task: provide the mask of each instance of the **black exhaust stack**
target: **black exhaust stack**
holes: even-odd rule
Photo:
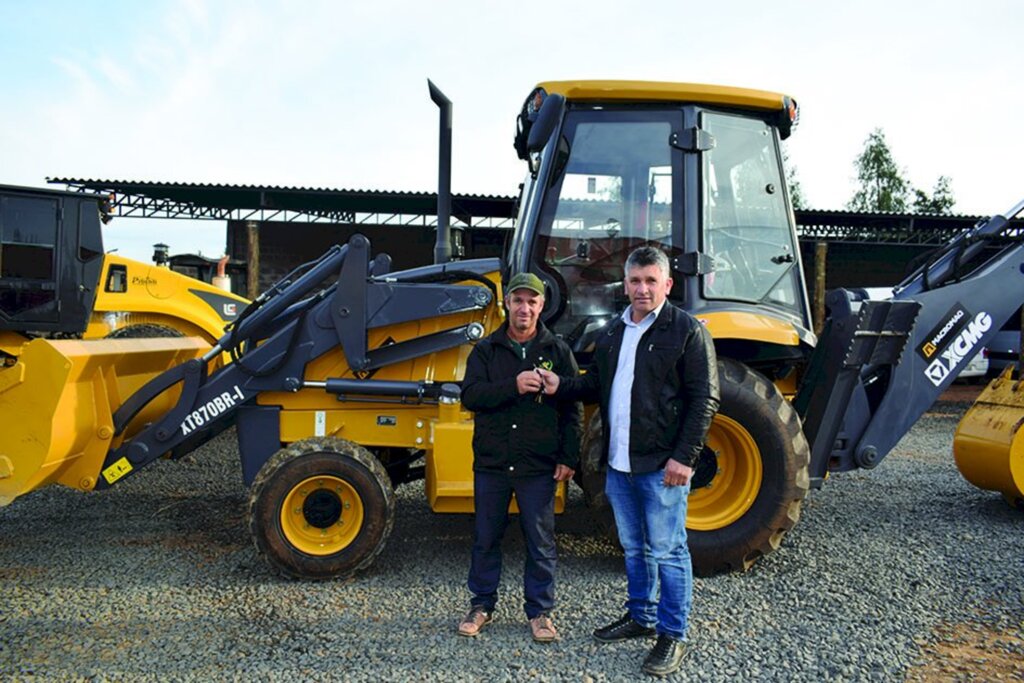
[[[452,103],[428,78],[428,83],[431,99],[439,108],[439,169],[437,207],[437,229],[434,253],[434,264],[447,263],[452,260],[452,252],[450,218],[451,208],[451,191],[450,187],[451,175],[452,127]]]

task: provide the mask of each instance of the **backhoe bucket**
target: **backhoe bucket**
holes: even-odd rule
[[[1024,381],[1013,381],[1011,367],[986,387],[962,419],[955,434],[953,446],[955,461],[962,475],[978,488],[1001,492],[1011,505],[1024,508],[1024,406]]]
[[[113,413],[130,396],[151,379],[170,368],[203,355],[211,346],[200,338],[155,338],[93,341],[36,339],[24,344],[14,365],[0,370],[0,507],[31,490],[53,483],[89,491],[94,488],[108,450],[171,409],[181,392],[177,386],[157,397],[136,416],[121,435],[114,436]]]

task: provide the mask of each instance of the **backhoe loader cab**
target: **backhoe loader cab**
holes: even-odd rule
[[[650,243],[669,255],[674,283],[669,299],[697,317],[711,331],[722,364],[723,404],[698,467],[690,508],[691,547],[697,572],[707,574],[744,567],[774,546],[790,526],[806,490],[807,443],[801,438],[799,420],[779,389],[794,390],[795,369],[802,368],[815,343],[797,239],[781,160],[780,141],[789,135],[796,117],[796,104],[786,96],[766,92],[704,85],[643,82],[584,81],[542,83],[529,95],[518,119],[515,147],[530,168],[521,195],[517,231],[508,257],[512,272],[533,271],[548,284],[544,322],[565,339],[584,364],[596,333],[628,304],[623,287],[623,264],[632,249]],[[597,466],[600,424],[594,416],[585,447],[582,481],[592,503],[603,505],[603,474]]]
[[[550,287],[544,320],[578,352],[586,352],[590,335],[627,303],[622,285],[624,260],[631,250],[646,243],[660,247],[670,256],[675,284],[671,294],[673,302],[702,317],[719,340],[732,339],[733,358],[754,362],[771,377],[781,376],[800,353],[793,353],[802,341],[813,346],[809,308],[792,213],[785,185],[779,142],[790,133],[795,105],[783,95],[710,86],[632,82],[553,82],[541,84],[528,99],[519,120],[516,147],[532,167],[521,196],[519,222],[510,257],[512,270],[534,270]],[[763,338],[764,328],[776,332],[771,339]]]

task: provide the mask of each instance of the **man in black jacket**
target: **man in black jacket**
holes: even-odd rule
[[[665,675],[680,668],[692,596],[692,566],[686,540],[685,521],[690,481],[719,400],[716,360],[712,339],[701,323],[666,300],[672,286],[667,257],[659,250],[649,246],[632,251],[625,264],[625,288],[631,305],[599,334],[591,364],[586,375],[543,372],[547,394],[600,404],[604,427],[604,463],[607,467],[606,492],[613,509],[621,545],[624,549],[628,589],[627,612],[622,618],[593,632],[596,639],[606,643],[657,634],[658,640],[641,667],[649,674]]]
[[[525,610],[534,640],[547,643],[559,637],[552,621],[556,551],[554,532],[554,495],[557,482],[570,480],[577,466],[582,412],[578,403],[544,395],[540,369],[573,376],[578,367],[567,345],[552,335],[538,319],[544,304],[544,287],[537,275],[522,272],[510,280],[506,302],[510,318],[501,328],[477,344],[469,356],[462,386],[462,405],[475,412],[473,435],[475,527],[468,587],[472,594],[470,611],[459,625],[459,635],[475,637],[491,619],[496,603],[501,570],[501,541],[508,522],[508,508],[514,492],[519,510],[519,519],[527,550],[524,577]]]

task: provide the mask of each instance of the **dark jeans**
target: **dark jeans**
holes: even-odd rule
[[[501,542],[509,519],[508,508],[514,491],[520,512],[519,521],[526,545],[527,554],[524,571],[524,605],[527,618],[531,619],[542,613],[550,612],[554,605],[554,576],[556,564],[556,548],[554,534],[554,501],[555,483],[553,473],[527,477],[513,477],[498,473],[476,471],[474,475],[475,527],[468,587],[472,594],[471,605],[482,605],[488,612],[493,611],[497,602],[502,563]]]

